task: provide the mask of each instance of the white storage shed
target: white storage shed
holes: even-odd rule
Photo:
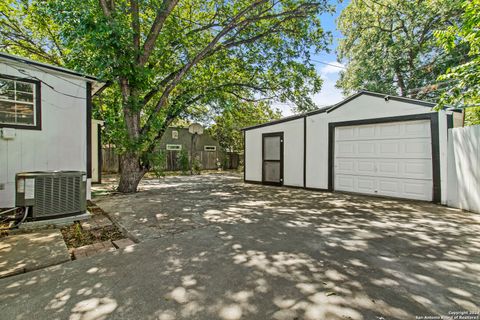
[[[447,129],[454,126],[454,119],[461,119],[462,113],[443,110],[439,111],[433,110],[435,104],[423,101],[365,91],[362,91],[333,106],[259,125],[250,127],[244,129],[245,145],[245,163],[244,178],[246,182],[280,185],[332,191],[340,191],[439,202],[446,202]]]
[[[92,96],[104,85],[94,77],[78,73],[74,71],[38,62],[4,53],[0,53],[0,208],[15,207],[15,175],[20,172],[35,171],[59,171],[64,170],[85,171],[87,175],[87,198],[90,197],[90,186],[92,174],[92,155],[91,106]]]

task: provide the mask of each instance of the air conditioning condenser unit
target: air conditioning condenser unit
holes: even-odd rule
[[[86,187],[87,177],[85,172],[79,171],[49,171],[39,172],[25,172],[16,174],[16,207],[31,207],[31,218],[35,220],[49,218],[62,217],[70,215],[82,214],[86,212]]]

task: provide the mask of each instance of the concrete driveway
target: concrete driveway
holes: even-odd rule
[[[138,194],[101,197],[95,201],[141,242],[121,252],[110,253],[0,280],[0,318],[11,319],[254,319],[415,319],[437,315],[453,316],[453,312],[471,312],[469,319],[478,319],[480,290],[480,216],[427,203],[395,200],[243,184],[239,176],[210,175],[191,177],[169,177],[162,180],[144,180]]]

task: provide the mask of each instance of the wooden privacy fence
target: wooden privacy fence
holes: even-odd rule
[[[115,148],[107,146],[102,147],[102,172],[107,173],[115,173],[119,172],[119,158],[115,151]]]
[[[226,160],[227,158],[225,169],[238,169],[238,168],[240,165],[240,156],[238,153],[230,152],[228,153],[226,153]]]
[[[240,159],[238,153],[229,152],[227,153],[219,151],[197,151],[195,154],[201,165],[201,169],[206,170],[216,170],[219,166],[224,169],[237,169],[239,165]],[[115,153],[115,148],[106,146],[102,150],[102,172],[109,173],[115,173],[119,172],[119,156]],[[166,171],[177,171],[181,170],[181,167],[179,159],[180,151],[167,150],[165,160],[166,161],[165,168]]]
[[[447,205],[449,206],[480,213],[480,125],[467,127],[450,129],[448,133],[448,147],[447,196]]]
[[[226,153],[219,151],[196,151],[195,156],[199,161],[202,170],[215,170],[220,167],[224,169],[237,169],[239,165],[239,155],[236,153]],[[166,165],[165,170],[170,171],[174,171],[181,170],[181,167],[179,159],[180,153],[182,151],[166,150]],[[190,160],[190,153],[188,155]]]

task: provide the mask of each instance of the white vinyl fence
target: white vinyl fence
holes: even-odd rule
[[[448,190],[447,205],[449,206],[480,213],[480,125],[467,127],[450,129],[448,135]]]

